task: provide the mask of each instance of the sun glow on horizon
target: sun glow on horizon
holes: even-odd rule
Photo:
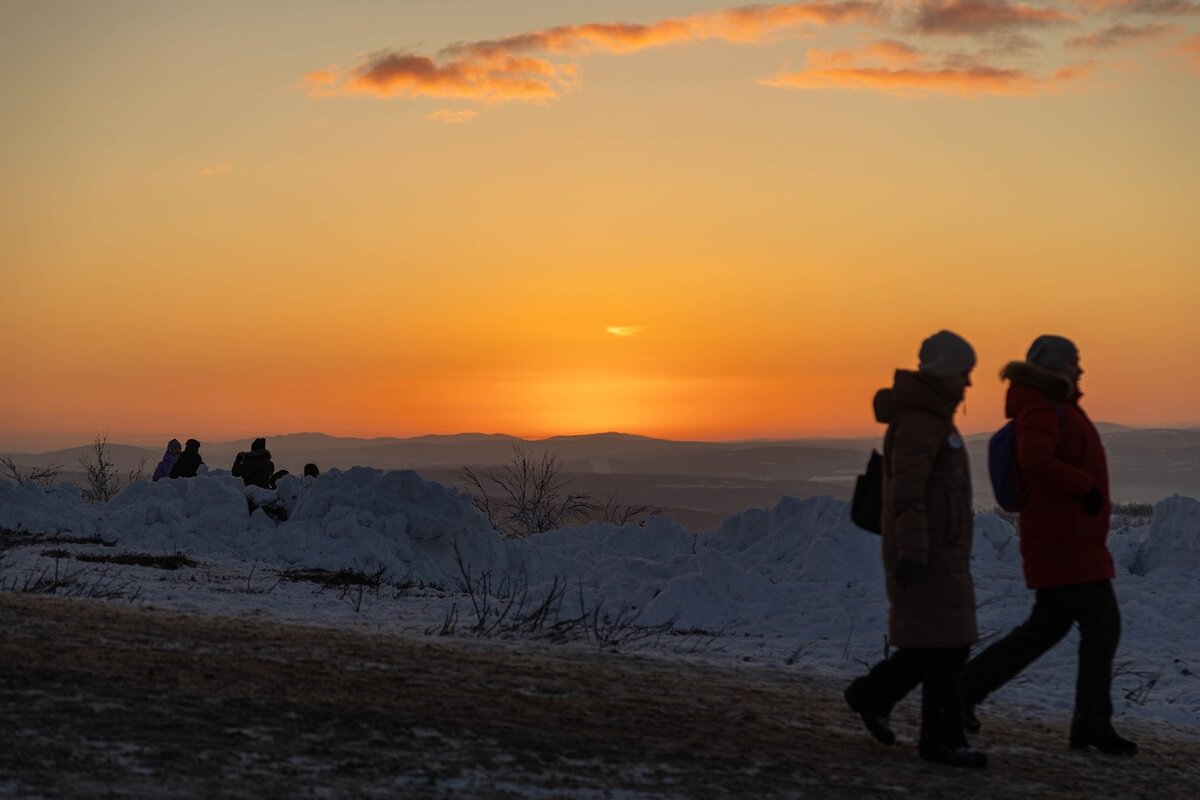
[[[0,161],[10,191],[0,194],[0,311],[12,334],[0,348],[0,441],[120,432],[230,438],[257,430],[403,436],[487,429],[534,437],[611,430],[685,440],[876,435],[870,397],[899,368],[913,367],[921,338],[947,326],[973,342],[981,358],[960,427],[974,433],[1000,425],[1004,386],[993,376],[1042,332],[1060,332],[1079,343],[1086,366],[1084,402],[1093,418],[1143,426],[1200,423],[1200,231],[1195,224],[1200,168],[1200,17],[1166,11],[1148,22],[1114,1],[1041,8],[999,0],[978,16],[953,3],[610,4],[599,0],[316,6],[281,29],[270,8],[239,5],[236,26],[210,7],[130,2],[127,16],[95,3],[15,5],[0,32],[0,66],[23,79],[0,87],[7,123]]]

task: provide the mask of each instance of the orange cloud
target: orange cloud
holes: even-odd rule
[[[487,102],[548,100],[577,85],[577,67],[573,63],[552,60],[546,56],[576,56],[594,53],[628,53],[654,47],[714,40],[745,44],[763,41],[809,25],[846,24],[881,20],[885,15],[882,3],[847,0],[840,2],[791,3],[726,9],[646,24],[626,23],[591,23],[550,28],[497,39],[454,44],[440,51],[436,57],[387,51],[374,54],[352,69],[338,75],[322,69],[304,76],[313,93],[368,94],[386,98],[427,96],[466,99]]]
[[[1068,48],[1094,50],[1111,50],[1131,45],[1141,41],[1156,40],[1179,29],[1175,26],[1151,24],[1140,26],[1132,26],[1120,23],[1087,35],[1068,39],[1065,44]]]
[[[230,164],[218,164],[216,165],[205,165],[198,171],[198,176],[203,177],[207,177],[228,174],[232,168]]]
[[[1074,17],[1057,9],[1010,3],[1006,0],[932,0],[921,5],[917,11],[913,25],[915,29],[923,33],[971,35],[1030,28],[1037,28],[1077,21]]]
[[[460,124],[468,122],[479,116],[479,112],[474,110],[458,110],[442,109],[431,113],[425,117],[430,120],[441,122],[445,124]]]
[[[882,52],[869,47],[860,51],[840,51],[829,53],[818,50],[809,50],[805,70],[784,74],[759,82],[766,86],[795,89],[841,89],[882,92],[906,96],[934,94],[974,97],[981,95],[1036,95],[1056,92],[1060,84],[1086,77],[1096,66],[1090,63],[1065,67],[1044,80],[1019,69],[1008,69],[981,63],[946,63],[939,65],[922,63],[919,51],[904,54],[905,58],[915,55],[899,67],[894,60],[889,64],[886,59],[895,57],[895,53]]]
[[[1186,39],[1179,44],[1177,51],[1186,56],[1193,67],[1200,71],[1200,35],[1195,35]]]
[[[1073,4],[1088,11],[1097,12],[1112,11],[1123,15],[1132,14],[1159,16],[1180,16],[1192,14],[1200,14],[1200,3],[1183,0],[1072,0]]]

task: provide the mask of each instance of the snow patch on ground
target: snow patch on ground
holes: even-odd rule
[[[552,531],[524,540],[503,540],[463,494],[410,471],[331,470],[315,480],[286,476],[275,493],[251,487],[219,470],[191,479],[135,483],[106,505],[87,505],[72,486],[24,487],[0,479],[0,529],[117,541],[117,547],[75,546],[70,555],[94,552],[184,553],[202,564],[172,572],[105,565],[139,583],[142,603],[204,613],[264,615],[287,621],[421,635],[442,623],[452,607],[468,617],[472,606],[461,590],[465,580],[524,595],[530,604],[567,587],[558,615],[620,616],[666,632],[642,644],[664,655],[775,666],[849,676],[882,656],[888,616],[877,538],[853,526],[846,503],[828,498],[784,499],[772,509],[751,509],[731,517],[714,530],[692,533],[670,519],[652,518],[643,525],[594,524]],[[1200,501],[1177,496],[1157,503],[1151,524],[1114,530],[1109,543],[1119,570],[1115,586],[1123,613],[1123,636],[1116,663],[1114,698],[1120,713],[1154,717],[1200,728]],[[1023,582],[1016,533],[1004,519],[986,513],[975,518],[973,564],[981,634],[986,640],[1003,634],[1025,619],[1034,598]],[[1077,634],[1073,633],[993,699],[1067,712],[1073,701]],[[391,577],[390,589],[355,593],[278,580],[280,572],[293,567],[378,570]],[[44,544],[33,544],[6,551],[0,576],[6,587],[47,561]]]

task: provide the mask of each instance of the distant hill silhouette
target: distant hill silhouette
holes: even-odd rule
[[[772,440],[729,442],[677,441],[612,432],[528,440],[504,434],[470,433],[411,437],[343,438],[315,432],[267,435],[275,465],[298,474],[305,462],[316,462],[323,470],[361,465],[387,469],[414,469],[432,479],[456,484],[455,469],[461,466],[487,467],[509,462],[517,444],[534,454],[558,452],[564,471],[571,474],[572,488],[602,498],[615,489],[625,502],[640,502],[662,507],[693,529],[707,527],[744,508],[771,506],[784,494],[799,497],[826,494],[845,499],[850,495],[855,475],[861,470],[871,449],[881,447],[880,438]],[[1195,496],[1200,492],[1200,429],[1145,429],[1100,422],[1111,468],[1115,501],[1155,501],[1176,493]],[[62,478],[78,480],[78,456],[90,453],[91,444],[43,453],[12,453],[18,466],[63,465]],[[986,470],[987,433],[968,437],[977,507],[991,507],[992,501]],[[134,468],[144,454],[148,474],[157,463],[164,449],[115,444],[110,446],[113,461],[122,473]],[[237,452],[248,448],[253,437],[203,444],[201,452],[209,468],[229,469]]]

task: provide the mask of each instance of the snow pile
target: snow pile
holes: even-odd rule
[[[643,525],[594,524],[557,530],[523,540],[503,540],[465,494],[408,472],[357,468],[323,473],[318,479],[283,478],[276,493],[246,486],[221,471],[191,479],[136,483],[106,505],[86,505],[70,487],[46,489],[0,481],[0,527],[34,532],[100,535],[127,550],[186,553],[207,566],[245,575],[253,566],[379,569],[394,578],[447,588],[451,595],[393,599],[406,610],[381,604],[373,625],[396,630],[424,630],[446,615],[465,576],[519,593],[526,589],[531,606],[555,587],[568,592],[558,612],[562,618],[578,617],[583,609],[681,631],[726,632],[710,652],[778,664],[782,653],[804,654],[803,668],[850,675],[880,657],[888,624],[879,538],[852,525],[846,503],[828,498],[784,499],[770,510],[751,509],[729,518],[717,529],[693,534],[670,519],[652,518]],[[1200,643],[1195,634],[1200,616],[1200,501],[1175,496],[1157,504],[1151,526],[1121,528],[1110,536],[1124,623],[1114,698],[1120,707],[1200,726]],[[975,518],[972,566],[982,637],[1001,636],[1024,620],[1034,600],[1022,577],[1018,542],[1011,524],[985,513]],[[205,601],[176,583],[147,594],[153,602],[234,614],[249,608],[284,618],[354,624],[307,594],[239,597],[226,592]],[[1032,702],[1069,712],[1073,701],[1078,633],[1073,632],[996,698]]]
[[[1158,570],[1166,569],[1193,574],[1200,573],[1200,501],[1176,495],[1156,504],[1152,521],[1144,538],[1139,541],[1137,551],[1130,561],[1130,570],[1139,575],[1148,575]]]
[[[503,542],[465,495],[407,471],[383,472],[365,467],[344,471],[332,470],[315,480],[285,476],[277,492],[245,486],[238,477],[210,476],[134,484],[109,503],[90,523],[80,523],[126,545],[152,551],[180,551],[201,558],[222,558],[328,569],[386,567],[389,572],[436,584],[447,584],[459,576],[454,544],[472,562],[495,564],[503,562]],[[278,523],[268,511],[282,509],[288,518]]]

